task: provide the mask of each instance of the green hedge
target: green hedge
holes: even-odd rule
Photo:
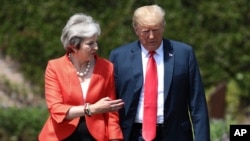
[[[0,114],[0,141],[36,141],[39,133],[48,115],[47,109],[39,107],[40,108],[2,108]]]
[[[58,0],[49,1],[39,0],[1,0],[0,9],[0,19],[1,23],[0,30],[0,52],[9,56],[20,63],[20,68],[28,81],[29,79],[37,90],[36,94],[44,96],[44,71],[48,60],[55,57],[63,55],[64,51],[60,42],[60,38],[61,30],[70,16],[74,13],[83,12],[90,14],[101,24],[102,32],[99,42],[99,54],[107,58],[111,50],[119,45],[132,41],[135,37],[131,24],[132,13],[135,8],[142,5],[155,3],[161,5],[166,11],[166,28],[165,37],[185,42],[190,44],[194,47],[200,67],[206,90],[215,86],[220,82],[224,81],[229,82],[233,79],[241,91],[237,92],[238,104],[234,100],[230,100],[230,104],[238,105],[239,104],[243,107],[249,106],[250,90],[250,74],[249,69],[250,58],[249,54],[250,50],[250,44],[249,40],[250,34],[250,21],[249,14],[250,0],[219,0],[202,1],[194,0],[179,0],[181,1],[171,0],[164,1],[160,0],[129,0],[125,1],[109,0],[102,1],[98,0],[87,1],[87,0],[64,1]],[[4,141],[7,140],[14,140],[26,136],[35,139],[44,121],[47,114],[46,109],[34,108],[23,109],[13,108],[8,109],[1,109],[0,116],[0,139]],[[232,113],[238,110],[238,106],[228,106]],[[234,96],[237,94],[230,88],[226,95]],[[217,133],[217,127],[212,127],[212,133]],[[213,126],[221,124],[216,122]]]
[[[48,113],[47,109],[43,107],[43,108],[39,107],[41,108],[5,108],[1,109],[0,116],[0,141],[37,141],[37,138],[40,131],[46,119],[47,119]],[[220,120],[212,119],[210,122],[211,140],[214,141],[218,141],[222,140],[223,137],[227,137],[229,132],[229,123],[233,123],[232,121],[226,120]]]
[[[94,17],[100,24],[102,29],[102,33],[99,39],[99,55],[108,58],[110,51],[120,45],[133,40],[136,38],[131,25],[131,20],[134,9],[142,5],[153,4],[160,4],[166,11],[166,28],[165,37],[185,42],[192,45],[194,47],[201,70],[202,75],[206,89],[214,86],[223,81],[236,80],[241,89],[240,102],[243,106],[249,105],[250,91],[250,76],[249,69],[250,57],[248,52],[250,52],[250,44],[249,40],[250,34],[250,28],[249,11],[250,4],[249,0],[220,0],[200,1],[196,0],[192,1],[186,0],[169,0],[165,1],[159,0],[150,0],[146,1],[138,0],[129,0],[125,1],[109,0],[102,1],[92,0],[93,1],[83,0],[66,1],[56,0],[51,1],[37,0],[1,0],[0,11],[0,19],[1,23],[0,30],[0,51],[16,60],[20,63],[21,69],[26,78],[38,87],[37,93],[42,95],[44,83],[43,75],[48,60],[63,55],[64,51],[60,39],[61,30],[70,16],[75,13],[84,12]]]

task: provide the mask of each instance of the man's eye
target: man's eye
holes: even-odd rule
[[[145,33],[148,33],[150,31],[148,30],[146,30],[141,32]]]

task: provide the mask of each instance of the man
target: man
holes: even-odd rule
[[[152,141],[209,141],[209,120],[205,96],[202,82],[198,66],[192,47],[187,44],[163,38],[163,34],[165,26],[165,21],[164,19],[165,13],[163,9],[157,5],[151,5],[138,8],[134,13],[133,20],[133,28],[139,40],[133,42],[119,47],[111,52],[110,59],[113,62],[115,71],[115,80],[117,97],[122,99],[125,103],[125,107],[119,111],[121,127],[123,131],[125,141],[137,141],[141,140]],[[155,65],[153,71],[148,68]],[[153,104],[155,102],[157,106],[151,106],[149,103]],[[151,108],[151,113],[146,110]],[[146,73],[150,72],[151,76]],[[151,72],[154,72],[153,77]],[[148,65],[152,63],[154,65]]]

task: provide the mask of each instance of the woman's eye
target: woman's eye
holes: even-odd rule
[[[95,43],[93,42],[89,42],[91,43],[87,43],[87,45],[93,45]]]

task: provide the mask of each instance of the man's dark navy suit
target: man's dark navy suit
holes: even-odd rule
[[[209,132],[209,122],[205,94],[197,62],[192,47],[183,43],[171,40],[163,39],[164,61],[164,86],[164,141],[191,141],[195,139],[195,141],[210,141]],[[134,123],[139,99],[143,83],[143,73],[142,64],[141,49],[139,40],[117,48],[110,53],[110,60],[114,63],[116,89],[118,98],[122,98],[125,103],[124,108],[119,111],[120,121],[125,141],[129,141],[130,134]]]

